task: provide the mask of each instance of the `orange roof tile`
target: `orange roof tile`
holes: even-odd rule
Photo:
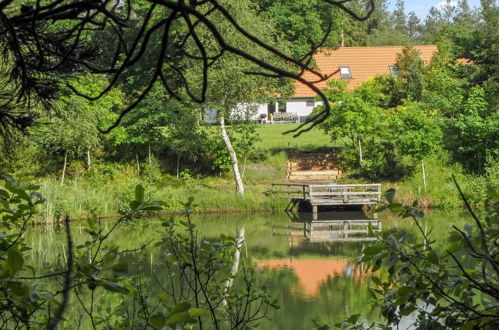
[[[374,76],[388,74],[389,72],[389,66],[396,64],[396,60],[397,54],[401,53],[404,47],[402,46],[383,46],[379,47],[344,47],[336,49],[320,49],[314,56],[318,71],[326,75],[332,75],[330,79],[340,79],[339,66],[349,66],[352,77],[349,81],[348,88],[353,89],[357,87],[363,82]],[[429,62],[434,54],[438,51],[437,46],[433,45],[426,45],[424,46],[413,46],[413,48],[419,51],[422,59],[425,63]],[[294,98],[307,97],[315,97],[316,93],[301,82],[295,82]],[[309,72],[306,72],[301,76],[308,81],[316,81],[318,77]],[[322,81],[315,84],[318,88],[324,88],[327,86],[326,81]]]

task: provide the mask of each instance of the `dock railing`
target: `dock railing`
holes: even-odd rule
[[[272,184],[272,188],[271,192],[277,194],[286,194],[288,198],[300,198],[304,200],[309,199],[309,185],[305,184],[293,183],[283,183],[281,184]]]
[[[381,184],[310,184],[288,183],[272,184],[272,192],[277,193],[286,194],[288,198],[308,200],[313,205],[330,205],[353,204],[374,204],[380,201],[382,196],[381,189]]]

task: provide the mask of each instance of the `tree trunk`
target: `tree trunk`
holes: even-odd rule
[[[227,301],[226,299],[227,295],[233,284],[235,276],[236,276],[240,262],[241,249],[245,239],[245,231],[244,226],[238,229],[236,244],[236,249],[234,253],[233,265],[231,270],[230,277],[226,281],[224,286],[223,297],[223,305],[227,305]]]
[[[61,186],[65,185],[64,184],[65,176],[67,165],[67,161],[68,153],[66,149],[64,152],[64,159],[62,172],[61,177]]]
[[[152,159],[152,155],[150,141],[148,144],[148,161],[149,165],[151,165]]]
[[[243,180],[245,176],[246,166],[247,157],[245,156],[243,160],[243,165],[242,176],[241,174]]]
[[[363,158],[362,147],[361,140],[362,139],[358,138],[359,155],[360,166],[361,165],[362,167]]]
[[[138,153],[137,152],[135,153],[136,159],[136,164],[137,170],[137,174],[140,174],[140,166]]]
[[[224,117],[222,114],[220,117],[220,131],[228,152],[230,157],[233,170],[236,184],[237,193],[240,195],[244,195],[244,187],[242,179],[240,173],[238,163],[237,156],[231,142],[226,130]]]
[[[179,178],[179,174],[180,160],[180,154],[177,154],[177,162],[176,171],[176,175],[177,179]]]
[[[87,170],[90,170],[91,168],[91,159],[90,148],[87,148]]]
[[[421,162],[422,172],[423,184],[425,192],[427,191],[427,186],[425,172],[424,161],[422,158]]]

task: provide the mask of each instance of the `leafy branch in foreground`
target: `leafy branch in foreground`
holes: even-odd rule
[[[36,214],[36,206],[44,202],[36,186],[20,183],[10,176],[3,176],[4,185],[0,189],[0,221],[3,228],[8,229],[15,234],[0,233],[0,328],[54,329],[58,326],[123,329],[138,328],[186,328],[199,327],[240,329],[255,325],[257,321],[265,318],[269,309],[276,307],[276,302],[272,300],[264,288],[255,287],[253,270],[247,266],[240,250],[244,241],[244,228],[237,239],[223,236],[217,239],[200,238],[191,219],[192,200],[185,204],[186,220],[176,221],[174,215],[163,222],[164,233],[154,246],[161,251],[161,263],[154,265],[153,278],[143,276],[147,271],[143,261],[148,260],[146,249],[152,241],[132,249],[120,249],[112,242],[118,228],[135,219],[162,209],[163,203],[146,199],[144,187],[136,186],[134,200],[121,210],[123,215],[108,225],[89,219],[84,230],[88,236],[80,244],[74,244],[70,228],[70,218],[66,216],[65,229],[67,244],[64,251],[64,261],[42,271],[29,263],[30,247],[22,240],[28,224]],[[75,309],[81,317],[75,320]]]
[[[453,225],[444,246],[431,238],[429,233],[423,229],[420,222],[424,214],[415,206],[405,206],[394,202],[395,190],[391,189],[385,195],[386,202],[378,207],[378,211],[389,210],[404,218],[410,218],[418,228],[422,240],[414,242],[406,232],[394,230],[379,234],[379,239],[376,244],[365,248],[360,261],[365,263],[371,273],[371,280],[374,285],[369,289],[375,306],[379,308],[385,323],[366,325],[360,322],[360,315],[355,315],[336,326],[354,329],[372,328],[391,329],[400,325],[411,326],[418,329],[496,329],[499,325],[499,248],[497,240],[499,236],[499,199],[497,193],[491,191],[490,195],[496,202],[485,210],[485,216],[480,218],[468,203],[457,182],[455,183],[473,221],[462,228]]]

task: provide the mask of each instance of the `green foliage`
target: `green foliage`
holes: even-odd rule
[[[391,103],[390,97],[383,93],[386,88],[393,80],[377,78],[364,84],[354,91],[346,92],[344,83],[335,81],[331,85],[331,89],[324,91],[333,103],[331,116],[320,126],[334,141],[341,139],[348,139],[349,143],[341,150],[342,163],[352,174],[371,179],[399,179],[414,172],[416,162],[430,155],[438,149],[441,143],[442,135],[438,122],[419,109],[418,103],[409,103],[405,106],[386,111],[382,107]]]
[[[14,233],[0,232],[0,265],[1,293],[2,309],[0,313],[3,320],[10,320],[13,324],[18,323],[28,327],[30,314],[44,304],[53,303],[55,299],[53,293],[48,292],[34,284],[20,279],[23,273],[31,269],[30,265],[25,265],[25,254],[30,248],[24,244],[22,239],[28,224],[33,218],[36,213],[36,207],[44,202],[42,196],[37,192],[38,186],[18,182],[12,177],[8,175],[1,175],[2,184],[0,188],[0,221],[3,229],[21,228]]]
[[[165,326],[174,327],[197,323],[200,328],[206,322],[211,322],[214,328],[220,328],[222,323],[250,325],[264,316],[269,307],[276,305],[264,289],[253,287],[252,269],[243,263],[242,277],[231,270],[232,256],[241,245],[232,238],[223,236],[218,240],[206,240],[197,236],[196,228],[190,220],[189,214],[195,206],[191,199],[185,205],[187,220],[178,222],[171,216],[163,225],[165,229],[164,237],[155,244],[162,249],[167,266],[167,279],[163,285],[171,285],[171,291],[156,292],[143,279],[139,261],[144,246],[131,250],[121,250],[108,240],[117,228],[148,213],[163,210],[164,203],[151,200],[142,185],[135,186],[132,199],[121,211],[123,215],[107,227],[89,217],[84,230],[87,236],[78,245],[73,245],[69,217],[66,218],[67,256],[52,269],[44,269],[41,273],[25,261],[30,249],[23,241],[23,236],[28,223],[36,213],[36,207],[45,201],[36,190],[40,187],[16,182],[12,177],[5,175],[0,195],[0,219],[4,228],[19,224],[22,228],[14,234],[1,233],[0,238],[0,251],[3,260],[0,264],[1,287],[3,306],[0,316],[5,325],[20,326],[35,328],[54,328],[61,322],[70,327],[75,326],[66,322],[64,316],[68,309],[68,298],[70,293],[76,297],[73,303],[79,304],[93,327],[127,328],[131,324],[161,328]],[[113,309],[97,306],[97,297],[110,294],[120,303]],[[243,292],[224,284],[239,278],[244,282]],[[246,313],[252,305],[265,306],[261,311]],[[58,276],[63,279],[63,286],[57,280]],[[129,267],[138,264],[138,269]]]
[[[339,24],[339,12],[322,1],[282,0],[258,0],[256,2],[259,8],[260,15],[272,22],[277,31],[277,38],[288,41],[289,43],[289,51],[294,58],[299,58],[304,56],[309,52],[311,47],[316,46],[321,42],[328,26],[332,21],[332,34],[325,40],[324,47],[335,47],[338,45],[340,29]]]
[[[403,154],[413,157],[418,160],[420,160],[434,153],[439,147],[442,140],[442,133],[439,125],[436,119],[427,116],[414,105],[410,105],[391,118],[390,127],[393,131],[394,143],[396,148],[400,149]]]
[[[424,64],[420,57],[419,51],[416,50],[410,47],[407,47],[402,50],[402,53],[397,55],[397,66],[399,74],[399,78],[404,81],[406,91],[407,99],[414,101],[419,101],[423,98],[424,80],[423,72],[424,68]]]
[[[369,328],[391,329],[408,320],[415,329],[474,329],[494,329],[499,323],[498,315],[499,301],[498,289],[499,285],[496,239],[499,232],[499,213],[498,194],[489,192],[494,201],[483,218],[479,218],[470,208],[468,209],[472,222],[461,228],[454,226],[448,236],[446,246],[438,247],[429,230],[423,229],[422,219],[424,215],[416,206],[405,206],[394,202],[394,190],[389,190],[385,196],[387,202],[378,207],[378,211],[387,210],[398,213],[400,217],[412,220],[421,234],[414,240],[403,231],[390,231],[378,235],[379,239],[377,245],[366,247],[360,260],[365,263],[372,274],[371,280],[373,285],[370,289],[372,300],[379,309],[385,323],[372,324]],[[344,321],[342,328],[362,329],[368,327],[363,325],[357,316]]]
[[[497,123],[499,119],[499,109],[489,112],[483,89],[480,87],[475,87],[471,89],[468,97],[463,104],[460,112],[453,118],[448,121],[446,126],[447,130],[446,148],[450,150],[455,160],[460,162],[468,171],[478,173],[483,173],[487,163],[487,158],[496,159],[499,157],[499,142],[497,138],[499,131]]]
[[[115,108],[123,105],[122,92],[115,90],[96,101],[90,101],[72,94],[68,92],[59,99],[57,106],[63,110],[59,115],[49,118],[50,122],[40,126],[39,130],[35,132],[33,141],[36,146],[46,155],[60,156],[66,153],[73,158],[81,158],[88,152],[95,150],[101,143],[101,138],[98,129],[99,125],[103,122],[107,122],[113,119],[114,115],[111,111]],[[72,82],[77,88],[90,95],[95,95],[106,83],[106,79],[100,79],[90,76],[82,76],[75,79]]]

